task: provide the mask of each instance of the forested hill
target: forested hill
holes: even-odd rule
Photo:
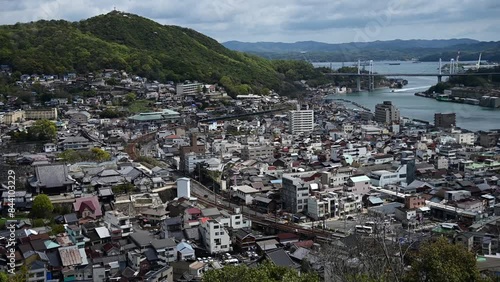
[[[172,80],[177,82],[185,80],[195,80],[207,82],[221,83],[233,93],[264,92],[270,89],[286,89],[292,85],[286,80],[299,79],[307,79],[317,75],[312,66],[299,62],[287,63],[285,69],[283,62],[274,62],[252,55],[229,50],[216,41],[193,30],[176,26],[166,26],[136,15],[115,11],[79,22],[55,21],[40,21],[22,24],[0,26],[0,64],[12,65],[13,70],[23,73],[58,74],[69,72],[86,73],[108,68],[120,69],[156,80]],[[294,78],[285,75],[291,68]]]

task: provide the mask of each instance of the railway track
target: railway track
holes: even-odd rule
[[[308,229],[296,224],[286,224],[277,222],[273,219],[268,219],[256,216],[251,214],[247,212],[241,211],[247,218],[251,219],[253,223],[256,223],[265,226],[272,226],[272,227],[282,231],[294,233],[302,235],[323,241],[328,241],[332,240],[332,233],[324,230]],[[198,197],[198,202],[206,206],[214,207],[225,210],[230,211],[230,209],[225,206],[206,199],[201,195],[195,195],[200,197]]]

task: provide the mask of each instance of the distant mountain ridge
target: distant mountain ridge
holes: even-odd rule
[[[480,42],[476,40],[464,38],[465,39],[429,40],[422,40],[418,39],[408,40],[398,40],[400,39],[385,41],[361,42],[339,43],[326,43],[314,41],[299,41],[294,43],[272,42],[257,42],[253,43],[249,42],[233,41],[229,41],[222,43],[225,47],[234,50],[248,52],[299,52],[304,51],[308,52],[313,51],[337,51],[352,48],[364,48],[368,49],[379,48],[387,48],[396,50],[408,48],[442,48],[460,45],[472,44]]]
[[[335,59],[340,60],[374,59],[377,60],[408,60],[412,58],[417,58],[421,60],[434,59],[440,56],[444,58],[455,57],[460,50],[462,59],[469,59],[476,60],[481,51],[485,60],[500,60],[500,42],[484,42],[472,39],[464,38],[458,39],[445,39],[423,40],[421,39],[362,42],[340,43],[336,44],[311,41],[302,41],[293,43],[273,42],[255,42],[255,43],[235,41],[229,41],[222,43],[227,48],[238,51],[251,53],[273,59],[302,59],[306,56],[308,60],[316,61],[329,60]]]

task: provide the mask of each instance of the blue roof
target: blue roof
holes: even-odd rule
[[[190,252],[194,251],[191,245],[187,243],[183,242],[182,242],[178,244],[176,248],[178,250],[176,251],[183,252]]]
[[[381,198],[377,197],[369,197],[368,200],[368,202],[369,200],[371,204],[383,204],[383,200]]]
[[[277,180],[272,180],[270,181],[272,185],[273,184],[282,184],[282,179],[275,179]]]

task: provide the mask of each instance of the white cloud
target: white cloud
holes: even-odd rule
[[[190,27],[221,41],[233,40],[250,41],[282,41],[289,42],[311,40],[330,42],[349,42],[360,38],[355,32],[364,31],[368,40],[376,40],[421,38],[425,39],[438,38],[469,37],[481,40],[499,40],[500,35],[493,29],[500,24],[500,3],[496,0],[444,0],[431,3],[426,0],[393,0],[385,1],[363,0],[352,1],[348,0],[255,0],[251,1],[237,0],[185,0],[181,1],[169,0],[159,1],[143,0],[139,1],[79,0],[70,1],[56,0],[0,0],[0,24],[9,24],[47,19],[62,19],[76,21],[111,11],[115,5],[118,10],[137,14],[165,24],[172,24]]]

